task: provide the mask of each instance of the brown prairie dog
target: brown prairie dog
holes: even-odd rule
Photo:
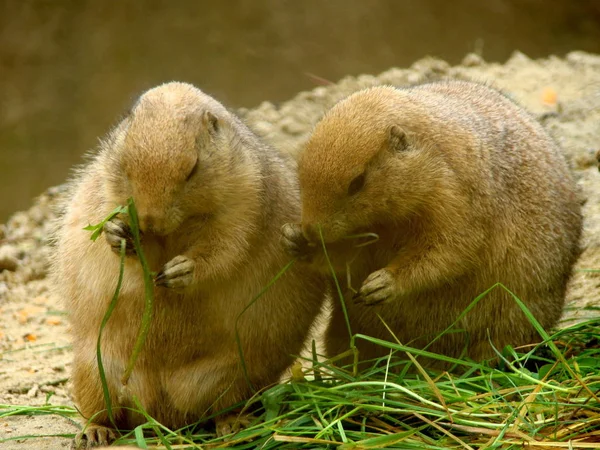
[[[318,245],[308,246],[320,240],[319,226],[342,286],[346,277],[346,263],[350,264],[351,281],[357,293],[353,302],[351,292],[346,299],[353,333],[360,333],[395,342],[376,314],[382,317],[402,343],[422,347],[447,328],[478,295],[500,281],[513,291],[526,305],[545,328],[555,325],[563,309],[566,286],[579,251],[582,217],[575,184],[559,149],[538,123],[522,109],[495,90],[480,84],[458,81],[446,81],[408,88],[376,87],[358,92],[335,105],[319,122],[300,157],[299,172],[302,206],[302,223],[284,226],[284,241],[291,252],[309,259],[320,271],[329,271]],[[539,341],[539,336],[512,298],[503,289],[495,289],[455,327],[465,331],[448,334],[428,349],[455,357],[465,353],[476,360],[495,355],[490,340],[499,351],[507,344],[517,346]],[[332,320],[325,336],[328,354],[337,355],[348,348],[348,336],[339,302],[335,298]],[[376,243],[359,248],[343,237],[362,232],[374,232],[381,238]],[[358,341],[362,360],[384,355],[388,350]]]
[[[86,225],[100,222],[109,212],[132,196],[138,211],[144,251],[152,270],[160,273],[156,280],[154,318],[146,341],[129,382],[127,394],[123,394],[120,381],[137,336],[144,307],[144,291],[141,266],[129,245],[122,294],[103,334],[103,360],[118,427],[130,428],[145,420],[125,408],[134,407],[131,395],[136,395],[148,413],[168,427],[179,428],[249,397],[253,391],[243,375],[235,334],[236,320],[242,311],[291,259],[278,242],[282,224],[300,219],[299,198],[294,161],[260,142],[249,129],[215,100],[187,83],[168,83],[147,91],[135,104],[130,114],[108,135],[91,161],[79,170],[71,184],[71,194],[57,232],[57,251],[53,263],[57,292],[64,298],[71,316],[74,352],[73,381],[75,400],[86,419],[96,414],[91,430],[82,437],[81,446],[97,445],[114,438],[105,411],[95,352],[98,331],[117,282],[119,259],[114,251],[122,237],[131,238],[126,219],[115,219],[105,226],[106,238],[92,243]],[[320,308],[324,287],[320,277],[307,273],[295,265],[249,308],[237,323],[249,380],[256,389],[276,382],[298,353]]]

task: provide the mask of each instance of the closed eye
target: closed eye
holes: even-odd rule
[[[363,172],[352,180],[348,188],[348,196],[352,196],[358,193],[363,188],[365,180],[365,173]]]
[[[189,181],[196,173],[198,169],[198,159],[196,159],[196,161],[192,169],[186,178],[186,181]]]

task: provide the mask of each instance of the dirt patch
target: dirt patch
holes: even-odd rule
[[[392,69],[377,76],[366,75],[346,78],[335,84],[300,93],[295,98],[278,106],[266,102],[251,110],[240,110],[240,114],[261,137],[275,146],[296,154],[306,140],[314,124],[335,102],[358,89],[379,84],[405,85],[447,77],[485,81],[503,90],[532,112],[561,145],[582,189],[585,216],[584,249],[568,297],[568,304],[562,324],[600,315],[600,275],[586,269],[600,269],[600,179],[594,154],[600,147],[600,56],[574,52],[563,59],[552,57],[540,60],[531,60],[518,52],[505,64],[485,64],[477,55],[467,55],[462,65],[451,67],[443,61],[432,59],[419,60],[409,69]],[[17,415],[0,419],[0,440],[22,436],[50,436],[3,442],[2,448],[34,449],[59,448],[70,445],[66,435],[77,432],[77,424],[61,415],[61,405],[71,405],[68,382],[71,357],[67,320],[63,305],[51,293],[47,273],[48,257],[53,250],[47,241],[53,210],[62,191],[60,187],[51,189],[39,197],[28,211],[15,213],[5,225],[0,225],[0,331],[0,405],[48,405],[50,415],[38,416]]]

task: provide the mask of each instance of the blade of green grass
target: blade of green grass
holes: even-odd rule
[[[102,358],[101,344],[103,332],[117,304],[122,284],[124,272],[126,243],[125,240],[121,240],[120,253],[120,258],[119,275],[115,291],[103,318],[99,329],[96,347],[96,352],[99,374],[101,382],[104,399],[107,410],[107,414],[110,421],[116,429],[116,424],[112,408],[112,402],[109,390]]]
[[[154,285],[152,275],[142,249],[140,237],[139,224],[137,212],[133,199],[131,197],[128,201],[128,211],[131,223],[130,223],[134,241],[135,250],[142,267],[145,291],[145,305],[139,332],[131,355],[124,373],[121,379],[123,385],[127,384],[136,362],[143,347],[151,326],[154,310]]]

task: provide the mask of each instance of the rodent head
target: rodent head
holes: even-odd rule
[[[210,214],[218,202],[219,172],[225,171],[229,160],[227,135],[231,116],[221,104],[192,85],[172,82],[161,85],[146,92],[136,102],[129,115],[117,127],[104,145],[106,155],[109,161],[106,167],[110,174],[106,188],[110,201],[116,204],[125,204],[128,197],[133,197],[138,213],[141,230],[158,235],[169,235],[190,217]]]
[[[314,242],[320,239],[319,226],[325,242],[335,242],[344,237],[359,232],[369,231],[374,225],[400,221],[418,210],[434,187],[438,164],[437,158],[426,143],[415,138],[420,127],[413,126],[415,109],[404,103],[402,96],[393,87],[377,87],[355,93],[332,108],[316,126],[300,158],[299,165],[299,176],[302,204],[302,221],[303,233],[308,240]]]

